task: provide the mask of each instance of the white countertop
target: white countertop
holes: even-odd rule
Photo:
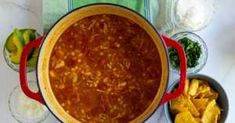
[[[235,120],[234,114],[235,114],[235,63],[235,13],[234,9],[235,1],[233,0],[223,0],[217,1],[216,9],[216,13],[211,23],[208,27],[201,31],[197,33],[204,39],[207,44],[209,50],[209,54],[207,63],[205,67],[199,73],[208,75],[214,78],[219,81],[224,88],[227,93],[229,100],[229,112],[226,123],[233,123]],[[27,28],[29,27],[37,29],[40,32],[42,32],[42,0],[0,0],[0,50],[0,106],[1,112],[0,119],[0,123],[15,123],[17,122],[11,115],[8,108],[8,98],[10,93],[15,86],[19,85],[18,73],[9,68],[4,59],[3,54],[3,45],[8,35],[13,29],[14,27],[23,28]],[[161,114],[161,106],[160,110],[151,117],[147,122],[156,122],[158,117],[161,116],[158,122],[165,122],[164,113]],[[51,115],[43,123],[55,123],[60,122]],[[179,76],[171,74],[170,83],[172,83]],[[30,80],[34,80],[35,78],[34,72],[31,72],[29,75]]]

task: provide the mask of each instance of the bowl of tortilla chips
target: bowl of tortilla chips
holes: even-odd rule
[[[224,123],[226,119],[228,112],[228,107],[229,107],[227,95],[222,87],[217,81],[212,78],[205,75],[195,74],[193,75],[188,75],[185,86],[184,93],[180,96],[175,99],[174,99],[168,103],[164,104],[164,110],[166,118],[168,122],[169,123]],[[174,90],[178,85],[179,80],[176,80],[170,87],[167,91],[174,91]]]

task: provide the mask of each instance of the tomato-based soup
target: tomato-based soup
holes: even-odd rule
[[[82,122],[104,122],[109,123],[118,122],[123,123],[133,120],[146,110],[153,100],[158,90],[161,77],[161,65],[158,51],[153,41],[146,31],[142,29],[139,25],[123,17],[107,14],[97,15],[85,18],[75,23],[67,29],[59,38],[52,51],[49,64],[49,71],[50,83],[55,96],[59,103],[67,113]]]

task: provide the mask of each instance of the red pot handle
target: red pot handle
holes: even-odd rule
[[[42,42],[43,38],[44,37],[40,37],[40,38],[34,40],[26,45],[21,55],[20,64],[20,82],[21,88],[25,94],[27,96],[43,104],[45,104],[45,103],[40,92],[34,92],[30,90],[27,83],[26,72],[27,58],[29,53],[32,48],[36,48],[39,47]],[[187,64],[186,60],[186,56],[184,52],[184,49],[181,47],[182,46],[172,39],[167,37],[168,36],[162,35],[163,38],[167,47],[175,47],[179,55],[180,63],[180,80],[178,88],[174,91],[175,92],[169,93],[167,92],[164,96],[161,102],[161,104],[163,104],[168,101],[173,99],[181,95],[183,92],[185,86],[186,74]]]
[[[167,92],[164,96],[161,102],[161,104],[163,104],[179,96],[183,93],[185,86],[186,77],[187,67],[186,54],[185,56],[184,48],[176,41],[164,35],[162,35],[164,41],[167,46],[168,47],[172,47],[176,49],[179,57],[180,63],[180,79],[178,88],[173,92]]]
[[[30,54],[31,49],[36,48],[38,48],[42,42],[43,38],[44,37],[39,37],[41,38],[38,38],[30,42],[25,46],[21,55],[20,62],[19,70],[20,72],[19,71],[20,77],[20,84],[21,88],[25,95],[41,103],[41,104],[45,104],[45,103],[40,92],[38,91],[39,92],[34,92],[29,89],[27,81],[26,68],[27,70],[26,64],[27,66],[27,59],[29,52]]]

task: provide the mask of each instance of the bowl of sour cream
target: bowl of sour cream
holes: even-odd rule
[[[181,30],[190,31],[198,31],[206,27],[210,22],[212,18],[214,11],[214,0],[176,0],[174,4],[173,2],[172,16],[173,22],[176,27],[177,28]]]

